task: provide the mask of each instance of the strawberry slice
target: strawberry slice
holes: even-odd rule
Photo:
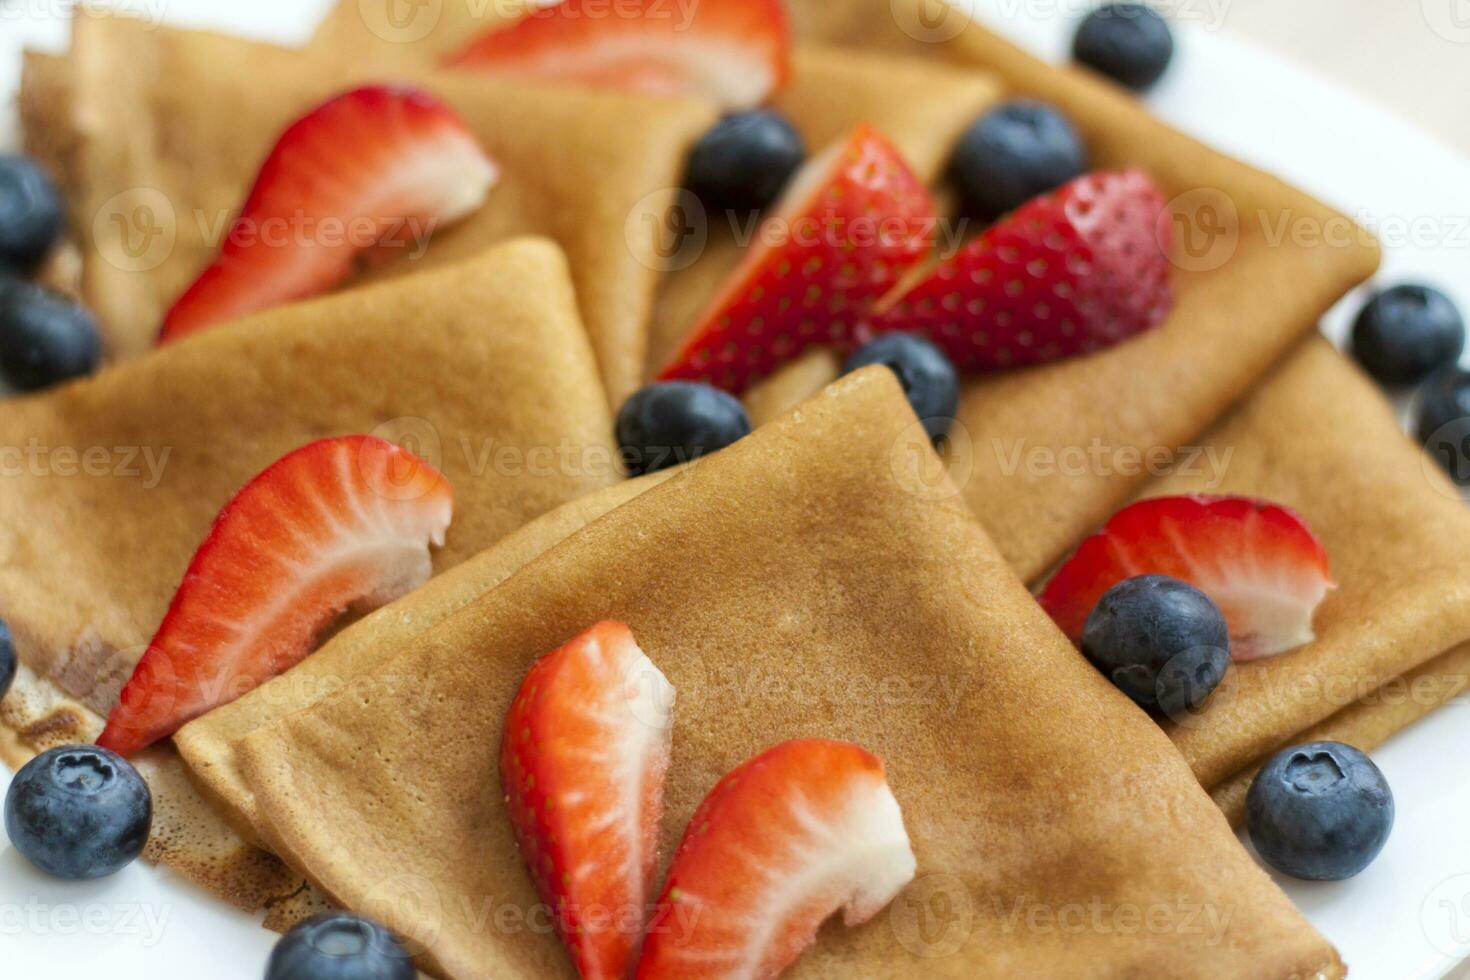
[[[1160,324],[1173,306],[1167,249],[1171,234],[1163,195],[1148,176],[1138,171],[1086,175],[1020,208],[935,268],[930,276],[886,306],[876,329],[919,332],[941,346],[960,369],[983,371],[1043,363],[1103,349]]]
[[[351,277],[361,258],[409,251],[435,230],[478,211],[499,175],[496,166],[452,109],[425,92],[403,87],[374,86],[356,89],[327,102],[290,126],[270,154],[216,259],[167,313],[159,343],[164,343],[200,329],[329,290]]]
[[[936,207],[923,185],[884,136],[870,125],[862,125],[799,172],[777,212],[760,227],[749,253],[701,317],[686,344],[660,376],[664,380],[703,380],[736,394],[815,344],[851,345],[875,301],[893,288],[903,275],[926,255],[936,223]]]
[[[898,805],[888,785],[881,759],[848,742],[800,740],[780,744],[734,769],[715,786],[695,813],[674,858],[666,886],[650,924],[637,974],[640,979],[774,978],[811,944],[822,921],[841,909],[846,926],[862,924],[881,910],[915,876],[916,864]]]
[[[1272,656],[1313,640],[1313,614],[1332,586],[1325,549],[1299,514],[1275,504],[1238,497],[1178,496],[1143,500],[1119,511],[1057,570],[1038,597],[1041,604],[1073,642],[1080,643],[1086,619],[1105,591],[1125,579],[1146,574],[1161,574],[1185,581],[1206,593],[1220,607],[1229,626],[1234,660],[1247,661]]]
[[[281,458],[240,490],[221,512],[192,561],[162,623],[113,709],[98,744],[126,756],[171,734],[188,721],[237,698],[306,658],[322,631],[348,609],[372,610],[423,584],[431,574],[429,544],[442,545],[451,516],[452,492],[447,480],[428,463],[392,444],[371,436],[349,436],[313,442]]]
[[[791,27],[782,0],[701,0],[688,6],[663,0],[564,0],[537,10],[511,26],[487,31],[446,62],[452,67],[619,88],[651,94],[700,96],[734,109],[758,105],[790,77]]]
[[[653,891],[663,784],[669,764],[673,689],[636,643],[626,624],[608,621],[596,625],[535,663],[511,705],[501,746],[501,778],[518,844],[543,901],[555,911],[555,923],[582,977],[588,980],[621,980],[631,969]]]

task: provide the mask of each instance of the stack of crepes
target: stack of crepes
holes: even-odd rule
[[[712,105],[437,71],[440,56],[487,27],[478,4],[445,2],[428,31],[394,29],[384,0],[350,0],[304,53],[79,13],[68,59],[28,58],[22,99],[27,135],[69,192],[85,297],[106,323],[114,365],[96,379],[6,406],[0,445],[138,448],[139,466],[85,479],[21,473],[0,503],[0,615],[14,627],[24,669],[2,712],[11,765],[50,745],[94,737],[215,512],[244,481],[286,451],[321,434],[374,430],[423,450],[454,482],[458,512],[430,585],[342,631],[295,670],[193,723],[142,759],[160,808],[150,854],[281,927],[329,901],[378,916],[415,942],[424,967],[451,977],[554,976],[572,970],[552,936],[495,927],[495,909],[537,903],[515,851],[495,770],[500,720],[529,662],[599,618],[623,618],[680,692],[666,828],[678,828],[719,775],[766,744],[798,735],[850,738],[884,756],[919,859],[919,878],[885,916],[856,931],[826,931],[793,972],[812,976],[1336,976],[1342,964],[1238,846],[1229,829],[1255,767],[1279,746],[1322,736],[1370,746],[1464,689],[1470,657],[1470,517],[1446,479],[1400,431],[1387,403],[1314,332],[1318,317],[1377,266],[1371,241],[1308,248],[1272,233],[1282,222],[1346,220],[1301,193],[1171,131],[1101,79],[1045,65],[943,9],[805,0],[792,5],[800,36],[793,77],[774,99],[816,147],[865,120],[886,131],[922,178],[937,183],[956,137],[983,109],[1014,93],[1056,102],[1081,126],[1098,167],[1140,166],[1166,190],[1182,229],[1174,312],[1159,329],[1098,355],[967,383],[947,463],[930,452],[895,384],[874,370],[835,383],[836,358],[811,354],[747,396],[759,431],[689,470],[623,482],[615,465],[610,408],[660,366],[739,255],[717,239],[691,267],[663,274],[647,229],[666,217],[688,147],[718,114]],[[504,169],[481,213],[372,275],[389,280],[282,308],[145,355],[166,304],[213,258],[204,220],[235,208],[282,126],[333,91],[386,74],[422,85],[453,104]],[[1315,642],[1274,659],[1234,667],[1203,713],[1166,732],[1097,677],[1025,592],[1128,499],[1179,492],[1243,493],[1297,508],[1326,545],[1338,587],[1317,612]],[[1174,910],[1168,929],[1035,927],[1035,915],[1095,907]],[[1027,459],[1097,446],[1112,460],[1177,452],[1195,464],[1156,478],[1136,466],[1032,467]],[[1238,216],[1227,248],[1189,251],[1192,222],[1205,206]],[[170,245],[154,256],[124,236],[143,205]],[[487,448],[511,447],[515,459],[558,446],[573,465],[503,465]]]

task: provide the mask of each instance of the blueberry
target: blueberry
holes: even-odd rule
[[[1422,381],[1437,369],[1455,363],[1463,352],[1466,337],[1464,320],[1454,303],[1442,293],[1428,286],[1408,284],[1391,287],[1376,294],[1363,308],[1356,319],[1353,332],[1353,350],[1360,363],[1379,382],[1386,385],[1406,385]]]
[[[4,620],[0,620],[0,700],[4,697],[12,685],[17,672],[18,658],[10,629]]]
[[[889,333],[870,341],[854,353],[846,363],[843,373],[848,374],[868,365],[881,364],[890,368],[896,375],[912,406],[932,439],[938,439],[949,431],[959,403],[959,379],[955,368],[941,350],[929,341],[911,334]]]
[[[0,268],[8,267],[19,274],[32,271],[56,244],[64,229],[64,216],[59,194],[53,182],[35,163],[24,157],[0,154]]]
[[[960,138],[950,164],[951,177],[974,211],[990,219],[1010,212],[1032,199],[1082,175],[1088,168],[1087,152],[1081,137],[1069,119],[1051,106],[1036,101],[1020,100],[1003,104],[982,116]]]
[[[1443,466],[1455,482],[1462,486],[1470,486],[1470,372],[1450,368],[1437,373],[1424,388],[1420,401],[1417,428],[1418,435],[1427,452]]]
[[[617,417],[617,437],[630,473],[639,475],[673,466],[726,447],[750,433],[751,424],[744,406],[728,393],[705,384],[675,381],[652,384],[638,391],[624,403]]]
[[[277,942],[267,966],[266,980],[414,980],[417,974],[406,948],[378,922],[349,913],[339,912],[320,915],[300,924],[288,932]]]
[[[84,745],[53,748],[35,758],[16,774],[5,800],[5,825],[12,844],[37,867],[62,879],[79,880],[103,877],[115,873],[139,857],[147,840],[153,814],[150,789],[131,764],[114,753],[98,747]]]
[[[804,141],[793,125],[782,115],[770,109],[755,109],[726,116],[704,135],[694,146],[688,167],[686,185],[711,210],[751,211],[765,208],[776,200],[806,156]]]
[[[1082,651],[1117,687],[1139,704],[1175,717],[1198,706],[1221,682],[1230,663],[1230,642],[1225,619],[1216,604],[1195,587],[1167,576],[1145,575],[1120,582],[1105,593],[1088,617],[1084,628]]]
[[[1144,3],[1125,2],[1106,4],[1089,14],[1080,25],[1074,38],[1073,58],[1135,90],[1148,89],[1163,75],[1173,57],[1174,43],[1169,26],[1160,14]]]
[[[101,356],[101,345],[96,321],[87,309],[68,298],[37,285],[10,280],[0,282],[0,378],[19,390],[32,391],[90,373],[96,368]]]
[[[1305,744],[1279,752],[1265,764],[1252,783],[1246,802],[1247,824],[1252,842],[1263,860],[1282,873],[1305,880],[1338,881],[1357,875],[1380,853],[1392,829],[1395,808],[1392,793],[1381,771],[1363,752],[1342,743],[1325,741]]]

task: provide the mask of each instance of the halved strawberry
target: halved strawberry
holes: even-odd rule
[[[776,213],[761,225],[746,257],[698,321],[698,325],[660,379],[706,381],[736,394],[815,344],[850,345],[875,301],[894,287],[903,274],[927,254],[936,224],[936,207],[923,185],[883,135],[865,123],[798,173]]]
[[[791,27],[782,0],[701,0],[687,6],[665,0],[622,0],[612,5],[603,0],[564,0],[537,10],[511,26],[489,30],[447,61],[452,67],[569,81],[657,94],[700,96],[736,109],[760,104],[790,76]]]
[[[382,605],[421,585],[430,576],[430,545],[442,545],[452,513],[452,491],[446,479],[428,463],[395,445],[371,436],[347,436],[316,441],[286,455],[247,484],[223,509],[190,564],[167,613],[110,716],[97,744],[127,756],[169,735],[190,720],[238,698],[306,658],[319,634],[349,608],[366,611]]]
[[[1275,504],[1238,497],[1178,496],[1143,500],[1119,511],[1054,573],[1038,600],[1067,635],[1079,644],[1088,615],[1106,590],[1127,578],[1156,573],[1183,580],[1206,593],[1223,611],[1230,631],[1233,658],[1241,662],[1271,656],[1313,640],[1312,614],[1333,586],[1326,551],[1299,514]]]
[[[841,909],[846,926],[862,924],[881,910],[914,876],[916,865],[898,804],[887,784],[882,760],[853,744],[833,741],[800,740],[783,743],[736,767],[715,786],[695,813],[674,858],[665,889],[651,920],[637,974],[638,978],[696,980],[774,978],[812,943],[822,922]]]
[[[530,670],[510,708],[501,746],[501,778],[518,844],[543,901],[552,908],[558,929],[583,979],[619,980],[630,971],[653,893],[663,782],[669,765],[673,688],[638,646],[626,624],[610,621],[599,623],[541,659]]]
[[[1165,210],[1164,196],[1148,176],[1139,171],[1085,175],[1020,208],[936,267],[930,276],[886,305],[876,329],[919,332],[941,346],[961,370],[992,370],[1048,362],[1108,347],[1159,324],[1173,307],[1167,246],[1170,224],[1159,221]]]
[[[453,110],[423,91],[405,87],[371,86],[350,91],[323,104],[290,127],[269,155],[241,212],[232,225],[219,255],[167,313],[160,344],[212,325],[329,290],[350,277],[363,254],[417,248],[427,235],[478,210],[499,176],[496,166]]]

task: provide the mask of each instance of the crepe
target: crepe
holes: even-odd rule
[[[1338,959],[1248,857],[1158,727],[1081,660],[1021,586],[968,510],[957,500],[913,493],[934,459],[923,443],[903,438],[916,421],[890,374],[874,368],[846,378],[787,416],[603,516],[404,648],[402,656],[350,690],[255,733],[243,745],[244,770],[285,853],[345,905],[380,917],[416,945],[423,966],[454,978],[568,976],[571,964],[545,930],[506,927],[538,903],[513,842],[494,765],[505,711],[530,662],[591,621],[622,618],[678,691],[664,838],[669,844],[718,776],[761,748],[785,738],[816,735],[854,740],[883,756],[919,861],[919,881],[883,916],[862,929],[827,929],[791,976],[1341,976]],[[1230,910],[1229,924],[1209,937],[1196,918],[1188,928],[1008,929],[1006,915],[1076,915],[1090,909]],[[936,936],[917,927],[926,900],[963,910],[959,925]]]
[[[1248,400],[1203,441],[1205,455],[1196,465],[1152,484],[1146,494],[1237,493],[1271,500],[1299,511],[1326,546],[1336,587],[1315,616],[1316,641],[1279,657],[1234,666],[1201,713],[1167,729],[1203,783],[1212,789],[1233,820],[1242,818],[1244,792],[1260,763],[1279,748],[1325,736],[1369,748],[1466,688],[1470,628],[1470,514],[1447,475],[1402,433],[1391,406],[1367,377],[1322,339],[1315,339],[1268,378]]]
[[[78,12],[68,78],[35,66],[26,78],[29,105],[67,105],[67,116],[47,123],[75,128],[77,144],[60,173],[77,218],[74,229],[84,249],[84,293],[105,324],[112,355],[128,356],[151,347],[166,309],[210,260],[265,157],[286,125],[318,102],[358,83],[407,81],[422,85],[456,109],[502,169],[502,179],[481,212],[423,242],[419,236],[374,274],[399,275],[462,259],[495,242],[526,233],[555,238],[569,254],[578,295],[611,402],[618,404],[640,384],[658,265],[657,231],[674,200],[687,148],[715,119],[715,109],[701,102],[651,98],[459,75],[445,76],[366,62],[349,63],[208,33],[156,28],[138,21]]]
[[[396,656],[406,643],[497,586],[520,568],[593,520],[674,475],[671,470],[614,484],[568,503],[530,523],[495,546],[434,579],[421,588],[347,628],[295,668],[226,706],[220,707],[185,726],[174,738],[176,747],[212,800],[244,834],[258,840],[269,836],[269,824],[238,767],[236,747],[248,735],[296,711],[309,707],[337,689],[350,686]]]
[[[411,279],[288,307],[200,335],[52,393],[8,402],[0,420],[7,484],[0,498],[0,615],[12,628],[23,668],[16,689],[3,703],[0,756],[14,767],[51,745],[91,740],[158,624],[191,557],[219,510],[240,486],[281,455],[319,437],[373,431],[415,449],[440,467],[456,489],[456,513],[444,547],[434,554],[435,570],[448,569],[558,505],[620,480],[609,413],[577,314],[565,260],[552,242],[527,239],[504,244],[477,259]],[[149,754],[142,768],[154,784],[159,811],[150,853],[250,909],[302,886],[276,862],[245,847],[188,788],[176,757],[165,750]]]

